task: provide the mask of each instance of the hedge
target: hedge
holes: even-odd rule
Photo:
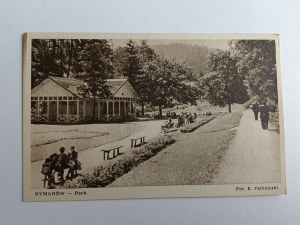
[[[179,129],[183,133],[189,133],[194,131],[200,127],[201,126],[207,123],[216,118],[216,116],[211,116],[206,118],[205,118],[199,121],[197,121],[193,123],[187,125]]]
[[[175,142],[175,139],[169,136],[164,136],[159,138],[153,139],[144,145],[138,148],[128,152],[118,159],[112,160],[108,165],[104,166],[99,166],[93,169],[93,173],[82,174],[82,176],[77,178],[70,182],[66,182],[65,188],[87,188],[104,187],[110,184],[114,181],[119,177],[127,173],[137,166],[141,163],[152,157],[165,148]]]

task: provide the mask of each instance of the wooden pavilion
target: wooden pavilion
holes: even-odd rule
[[[78,87],[83,84],[83,81],[71,78],[57,77],[50,76],[36,87],[31,90],[31,121],[34,123],[80,123],[92,120],[91,119],[93,114],[93,104],[91,98],[84,98],[79,92]],[[96,119],[99,121],[125,121],[133,119],[136,114],[136,103],[140,98],[139,94],[134,89],[127,79],[107,79],[107,85],[111,94],[109,98],[96,98]]]

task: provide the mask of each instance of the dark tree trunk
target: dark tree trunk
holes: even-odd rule
[[[67,76],[69,79],[70,75],[70,71],[72,62],[73,52],[73,41],[71,38],[70,43],[70,49],[69,56],[68,69],[67,74],[68,72]]]
[[[143,118],[144,115],[144,104],[143,99],[141,103],[142,109],[141,114]]]
[[[162,107],[163,106],[159,105],[159,114],[161,118],[162,116]]]
[[[231,103],[229,103],[228,106],[229,113],[231,113],[232,112],[231,107]]]
[[[94,97],[93,100],[93,110],[92,117],[92,121],[95,122],[96,120],[95,115],[96,117],[96,97]]]
[[[60,43],[60,67],[61,77],[65,76],[64,75],[64,70],[63,65],[64,61],[63,57],[64,58],[63,50],[64,40],[61,40]]]

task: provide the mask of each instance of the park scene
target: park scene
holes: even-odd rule
[[[280,138],[276,53],[275,40],[206,39],[186,40],[151,39],[147,40],[99,39],[33,39],[31,45],[31,187],[35,189],[50,188],[100,188],[142,186],[198,185],[269,183],[281,183]]]

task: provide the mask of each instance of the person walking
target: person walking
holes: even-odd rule
[[[67,167],[68,169],[68,158],[66,153],[63,152],[65,152],[65,148],[63,147],[61,147],[59,151],[60,151],[60,154],[58,156],[59,167],[60,181],[62,184],[64,181],[64,171]]]
[[[259,105],[257,101],[256,101],[254,105],[253,103],[252,110],[254,113],[255,120],[259,120],[258,119]]]
[[[269,108],[266,103],[266,101],[264,101],[262,107],[261,105],[259,109],[260,113],[260,116],[262,128],[265,130],[266,129],[268,129],[269,113]]]

